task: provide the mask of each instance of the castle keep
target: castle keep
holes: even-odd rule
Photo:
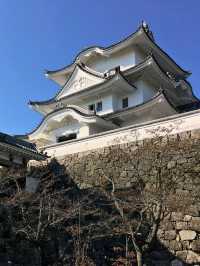
[[[30,133],[25,137],[30,141],[35,143],[40,149],[48,154],[50,158],[55,157],[61,164],[65,166],[69,174],[81,189],[104,186],[105,176],[112,178],[117,189],[132,187],[135,183],[135,175],[139,176],[146,186],[150,186],[157,173],[161,171],[166,180],[175,182],[174,200],[169,215],[163,218],[159,226],[157,237],[161,245],[152,252],[151,257],[154,265],[180,265],[200,263],[200,204],[196,197],[199,193],[200,185],[200,152],[199,148],[200,140],[200,119],[199,100],[194,96],[191,85],[187,80],[190,73],[184,70],[156,44],[153,33],[144,21],[136,31],[125,39],[106,48],[96,46],[81,51],[70,65],[58,70],[45,72],[47,77],[60,85],[60,89],[54,98],[44,101],[31,101],[29,105],[44,116],[40,124]],[[176,258],[173,262],[170,256],[165,257],[166,249]]]
[[[123,40],[106,48],[95,46],[81,51],[70,65],[58,70],[46,72],[46,77],[57,83],[61,88],[53,98],[45,101],[30,101],[29,104],[32,108],[44,116],[41,122],[27,137],[30,141],[35,143],[50,155],[54,154],[60,156],[60,148],[62,145],[62,155],[70,150],[71,153],[77,152],[76,147],[77,142],[82,148],[86,139],[90,140],[102,134],[106,140],[105,133],[116,132],[119,136],[127,128],[136,127],[158,121],[162,119],[166,120],[169,117],[178,115],[183,112],[190,111],[198,106],[198,100],[193,94],[191,84],[186,80],[190,73],[184,70],[168,55],[156,44],[153,34],[147,24],[144,21],[135,32]],[[90,145],[86,145],[84,150],[91,149]]]

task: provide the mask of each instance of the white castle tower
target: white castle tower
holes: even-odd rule
[[[186,80],[190,73],[184,70],[168,55],[155,43],[152,32],[144,21],[135,32],[123,40],[106,48],[98,47],[91,47],[80,52],[71,64],[61,69],[54,71],[47,71],[45,75],[50,79],[59,84],[60,88],[58,92],[52,99],[45,101],[31,101],[29,104],[32,108],[44,116],[42,121],[35,130],[27,135],[28,139],[42,147],[54,145],[54,148],[62,142],[74,141],[89,137],[103,132],[136,124],[143,123],[191,110],[198,104],[198,99],[194,96],[190,83]]]

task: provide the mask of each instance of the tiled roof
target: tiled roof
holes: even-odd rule
[[[0,132],[0,143],[7,144],[12,146],[23,150],[29,152],[33,153],[35,155],[44,156],[45,159],[45,157],[46,156],[38,152],[36,147],[35,144],[25,141],[9,135],[4,133]]]

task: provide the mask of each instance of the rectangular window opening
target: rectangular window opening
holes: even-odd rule
[[[98,102],[97,101],[96,108],[97,113],[98,112],[102,111],[102,101]]]
[[[90,111],[94,111],[95,109],[95,104],[91,104],[89,105],[88,106],[88,110]]]
[[[70,140],[75,139],[77,138],[77,134],[75,133],[71,133],[71,134],[58,137],[57,140],[58,143]]]
[[[127,108],[128,106],[128,97],[126,97],[122,99],[122,108]]]

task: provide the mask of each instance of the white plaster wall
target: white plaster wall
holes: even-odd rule
[[[80,127],[78,136],[76,137],[81,138],[86,137],[90,135],[90,126],[86,125],[84,125]]]
[[[86,100],[84,104],[81,104],[81,107],[85,107],[83,108],[88,109],[88,106],[91,104],[96,104],[98,102],[102,101],[102,111],[96,113],[99,115],[102,115],[113,112],[113,104],[112,95],[110,94],[105,94],[103,95],[98,95],[95,97],[91,97],[91,99],[87,100]]]
[[[127,143],[145,139],[154,138],[160,136],[165,136],[169,135],[183,132],[191,130],[200,129],[200,110],[196,110],[188,113],[176,115],[169,117],[160,119],[142,124],[126,127],[119,129],[106,132],[94,135],[84,139],[76,140],[66,143],[60,143],[57,145],[47,147],[43,150],[48,153],[49,156],[62,157],[69,154],[77,153],[87,151],[119,144]]]
[[[62,98],[69,95],[80,91],[85,89],[86,88],[96,84],[102,83],[104,81],[102,78],[96,77],[90,74],[83,71],[79,68],[77,67],[65,86],[62,92],[58,97],[58,99]]]
[[[142,79],[139,83],[141,84],[139,85],[143,91],[143,100],[146,101],[150,100],[158,91],[158,89],[157,89],[152,85],[148,82],[148,84],[146,81],[142,81]]]
[[[132,107],[140,104],[143,103],[143,96],[142,91],[140,87],[139,86],[137,90],[136,88],[136,91],[132,93],[127,95],[129,98],[129,106]],[[121,101],[121,105],[122,107],[122,103]]]
[[[55,129],[49,132],[49,140],[53,141],[55,143],[57,142],[57,138],[61,136],[63,136],[73,133],[77,133],[79,137],[79,132],[81,125],[77,122],[75,120],[74,124],[73,122],[69,123],[66,122],[66,125],[61,125],[60,128]],[[85,134],[84,136],[86,136]]]
[[[119,96],[120,95],[115,95],[113,98],[113,104],[115,112],[117,110],[123,109],[122,108],[122,99],[126,97],[128,97],[129,107],[137,106],[137,105],[141,104],[146,101],[153,97],[153,95],[157,92],[151,86],[151,85],[141,80],[136,82],[135,82],[134,86],[135,85],[137,89],[134,91],[129,93],[125,93]]]
[[[136,49],[132,48],[127,48],[112,55],[112,57],[108,57],[98,56],[95,58],[93,57],[90,62],[89,60],[86,64],[93,69],[100,72],[104,72],[111,69],[116,67],[119,66],[121,67],[121,70],[124,70],[131,67],[135,65],[139,62],[142,57],[141,53]]]
[[[104,114],[113,112],[113,99],[112,95],[107,95],[107,96],[103,98],[103,108],[101,112],[99,112],[99,115],[103,115]]]
[[[145,81],[141,80],[137,81],[136,81],[134,85],[135,85],[137,89],[129,93],[123,93],[123,87],[120,93],[121,94],[113,92],[113,94],[111,94],[97,95],[96,97],[92,97],[90,100],[86,100],[84,104],[77,104],[87,109],[88,109],[88,105],[92,104],[96,104],[97,102],[102,101],[102,107],[103,107],[102,111],[98,112],[98,115],[102,115],[110,113],[122,109],[122,99],[126,97],[130,98],[129,99],[129,107],[137,106],[138,105],[149,100],[150,99],[157,93],[157,90],[149,83]]]
[[[113,111],[116,111],[120,109],[120,104],[121,96],[120,96],[117,94],[113,94],[112,99],[113,103],[112,101]]]
[[[81,138],[89,136],[91,133],[90,127],[92,127],[92,125],[87,125],[80,123],[76,122],[74,123],[70,123],[65,126],[61,125],[60,128],[55,129],[50,132],[49,133],[49,141],[52,141],[52,143],[57,143],[57,139],[58,137],[67,135],[72,133],[76,133],[77,134],[77,138]],[[98,129],[93,133],[101,132]]]

